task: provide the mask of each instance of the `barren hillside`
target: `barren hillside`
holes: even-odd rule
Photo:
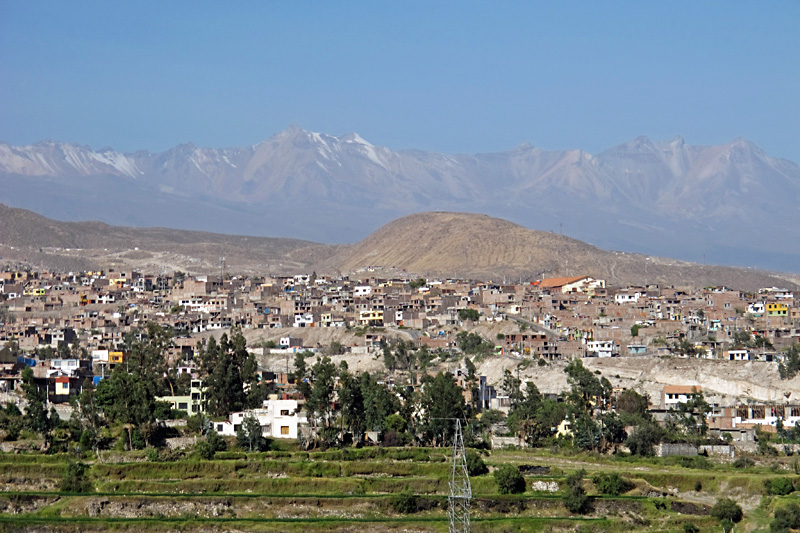
[[[320,274],[351,273],[369,267],[381,267],[401,273],[442,277],[469,277],[488,280],[527,281],[544,277],[584,274],[604,279],[611,285],[657,283],[685,286],[723,285],[749,290],[775,285],[797,287],[788,277],[750,269],[698,265],[671,259],[602,250],[586,243],[554,233],[531,230],[501,219],[475,214],[441,212],[421,213],[401,218],[384,226],[362,241],[352,245],[326,245],[293,239],[254,237],[158,228],[133,228],[112,226],[99,222],[60,222],[23,210],[0,205],[0,256],[6,262],[20,261],[36,266],[61,270],[100,268],[138,269],[151,272],[181,270],[193,273],[219,272],[224,257],[227,272],[261,275],[272,273],[293,274],[315,270]]]
[[[338,253],[320,265],[321,270],[355,271],[361,268],[381,266],[424,275],[467,277],[498,280],[503,277],[523,281],[548,277],[585,274],[604,279],[614,285],[638,283],[662,283],[684,286],[724,285],[750,290],[766,286],[791,284],[786,278],[748,269],[700,265],[671,259],[602,250],[583,242],[554,233],[531,230],[507,221],[483,215],[461,213],[435,212],[411,215],[387,224],[359,243],[341,248]]]

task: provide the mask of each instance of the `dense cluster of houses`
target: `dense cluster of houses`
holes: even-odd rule
[[[52,401],[64,401],[78,390],[88,376],[96,382],[127,357],[122,345],[125,335],[152,321],[176,330],[168,356],[172,364],[192,358],[200,334],[236,326],[245,329],[281,329],[281,342],[273,349],[293,352],[321,347],[305,345],[292,335],[293,328],[358,328],[361,333],[345,351],[378,351],[389,334],[385,328],[405,328],[423,331],[416,342],[434,350],[457,350],[456,332],[490,322],[516,320],[519,326],[486,341],[493,343],[496,354],[551,359],[662,354],[736,360],[776,360],[783,348],[799,341],[800,308],[792,292],[774,287],[751,293],[721,287],[687,290],[653,285],[612,288],[588,275],[546,279],[530,283],[510,284],[457,279],[427,280],[423,285],[406,278],[379,277],[379,272],[365,272],[361,278],[301,275],[255,278],[170,275],[107,271],[65,273],[8,269],[0,274],[0,392],[15,388],[21,364],[33,367],[38,379],[47,380]],[[173,398],[176,407],[191,413],[200,407],[202,392],[199,382],[187,398]],[[257,417],[276,421],[286,409],[279,403],[267,406]],[[482,384],[483,404],[490,405],[490,384]],[[287,431],[281,422],[269,425],[296,435],[296,424]],[[476,310],[478,321],[467,319],[463,310]]]

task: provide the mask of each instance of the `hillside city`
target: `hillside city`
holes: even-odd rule
[[[99,271],[63,273],[9,268],[0,273],[0,343],[0,387],[3,403],[30,414],[32,398],[43,400],[37,422],[47,446],[56,446],[46,428],[81,419],[73,439],[92,440],[92,447],[101,447],[100,420],[94,420],[88,439],[85,400],[90,398],[97,418],[130,424],[128,448],[167,441],[159,437],[181,420],[208,420],[218,436],[241,436],[246,420],[258,438],[298,439],[308,447],[355,444],[446,444],[448,431],[431,419],[432,410],[476,422],[473,438],[490,446],[542,444],[547,438],[579,439],[575,426],[589,424],[588,448],[631,447],[632,425],[623,423],[616,436],[604,435],[594,424],[615,411],[616,399],[633,398],[644,405],[640,413],[667,427],[675,422],[672,413],[701,398],[703,408],[690,413],[722,443],[753,448],[757,431],[776,431],[800,422],[800,403],[749,400],[727,405],[705,403],[702,387],[687,381],[666,384],[659,398],[616,385],[587,371],[580,362],[588,358],[680,357],[741,362],[757,361],[777,367],[784,378],[797,373],[800,309],[792,291],[773,287],[750,293],[719,286],[689,291],[656,285],[607,288],[605,281],[586,275],[542,279],[525,285],[470,280],[381,277],[381,269],[366,269],[349,278],[309,275],[241,277],[223,273],[217,276],[159,275],[137,272]],[[534,381],[525,390],[518,370],[563,363],[571,385],[584,387],[585,410],[570,408],[569,392],[540,394]],[[518,371],[488,377],[476,374],[476,364],[511,358]],[[13,449],[22,427],[8,413],[3,419],[3,449]],[[344,332],[326,343],[303,340],[311,330]],[[540,424],[534,435],[520,419],[525,401],[536,404],[526,416]],[[481,324],[504,324],[503,331],[488,339]],[[457,391],[451,404],[437,405],[449,387]],[[169,440],[169,446],[186,446],[188,440]],[[361,357],[349,373],[353,355]]]

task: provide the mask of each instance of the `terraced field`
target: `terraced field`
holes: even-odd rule
[[[213,462],[187,458],[170,462],[147,461],[144,454],[106,455],[86,461],[93,492],[67,493],[58,491],[69,457],[62,455],[0,454],[0,531],[102,531],[110,529],[133,531],[363,531],[447,531],[448,450],[434,449],[371,448],[356,450],[317,452],[218,453]],[[718,497],[732,497],[745,508],[745,518],[736,531],[767,531],[772,510],[793,496],[767,497],[763,480],[780,477],[797,480],[790,457],[740,470],[728,464],[711,463],[704,458],[633,460],[600,456],[555,454],[547,450],[495,451],[484,458],[491,469],[503,464],[527,465],[527,492],[517,495],[500,495],[492,474],[473,477],[472,532],[553,531],[684,531],[684,524],[691,522],[703,531],[720,530],[719,522],[707,513]],[[584,487],[593,497],[589,514],[571,515],[564,506],[565,476],[581,468],[587,471]],[[617,472],[632,481],[635,488],[617,497],[599,495],[590,478],[597,472]]]

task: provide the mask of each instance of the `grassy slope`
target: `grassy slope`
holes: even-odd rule
[[[67,457],[0,454],[0,481],[6,493],[0,496],[0,530],[100,530],[104,529],[145,530],[202,530],[210,527],[258,531],[351,531],[353,526],[365,532],[410,529],[416,531],[445,531],[448,469],[445,450],[366,449],[343,452],[224,453],[215,461],[96,463],[90,469],[96,492],[83,495],[57,493],[57,487]],[[716,527],[715,518],[688,513],[702,513],[720,497],[733,497],[743,505],[747,517],[737,531],[766,530],[775,506],[792,497],[772,498],[765,496],[764,479],[786,475],[793,477],[790,458],[782,458],[776,467],[756,466],[744,471],[716,463],[709,468],[700,459],[683,466],[676,460],[635,460],[582,454],[570,455],[542,450],[496,451],[486,458],[490,467],[506,463],[546,465],[552,469],[546,476],[528,476],[529,491],[520,496],[500,496],[491,474],[473,478],[472,531],[498,531],[575,530],[576,524],[593,531],[682,531],[682,524],[691,521],[703,529]],[[590,479],[594,472],[618,472],[632,480],[637,487],[621,497],[595,497],[594,512],[582,517],[570,515],[562,506],[560,494],[529,490],[535,480],[562,482],[565,475],[582,467],[588,474],[585,486],[590,495],[596,492]],[[392,505],[400,491],[412,491],[419,496],[418,512],[410,515],[398,514]]]

